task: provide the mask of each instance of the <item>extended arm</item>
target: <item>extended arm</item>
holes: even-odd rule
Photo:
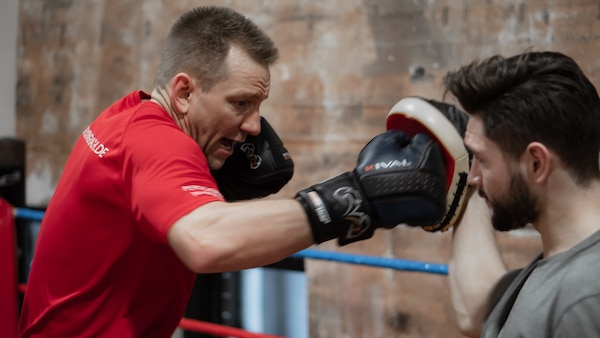
[[[168,234],[169,243],[183,262],[192,270],[198,273],[232,271],[270,264],[278,261],[313,244],[312,234],[302,207],[294,200],[263,200],[230,203],[222,202],[213,202],[198,208],[182,218],[173,225]]]
[[[377,228],[392,228],[400,224],[409,224],[415,226],[430,225],[440,220],[445,210],[445,171],[440,150],[436,143],[425,135],[419,134],[412,139],[400,131],[389,131],[374,138],[361,150],[356,168],[352,171],[341,174],[297,192],[295,199],[283,200],[255,200],[239,202],[212,202],[199,207],[175,222],[168,232],[168,240],[170,245],[186,266],[198,273],[236,270],[264,265],[275,262],[311,245],[335,239],[342,245],[370,238]]]
[[[451,300],[456,322],[460,331],[470,337],[479,337],[482,323],[488,309],[488,299],[491,292],[498,281],[506,272],[506,268],[502,260],[498,246],[496,242],[490,218],[490,212],[484,200],[475,193],[471,193],[469,200],[459,225],[454,227],[451,255],[449,263],[449,279]]]

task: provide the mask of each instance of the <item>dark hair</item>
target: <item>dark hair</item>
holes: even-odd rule
[[[528,52],[507,58],[497,55],[480,62],[474,62],[446,75],[443,81],[447,91],[456,97],[464,109],[471,115],[480,115],[483,119],[486,137],[495,142],[509,156],[516,158],[520,156],[530,142],[538,141],[544,144],[558,155],[579,184],[586,184],[591,180],[600,177],[599,163],[600,141],[600,99],[595,88],[573,59],[563,54],[555,52]]]
[[[202,81],[202,90],[207,90],[228,75],[225,60],[232,45],[236,45],[246,52],[254,61],[264,66],[271,66],[278,59],[278,51],[273,42],[265,33],[246,17],[230,8],[212,6],[208,7],[199,7],[185,13],[176,21],[170,30],[158,66],[154,85],[164,88],[172,78],[179,72],[185,72]]]

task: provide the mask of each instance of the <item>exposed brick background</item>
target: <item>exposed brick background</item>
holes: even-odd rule
[[[420,1],[374,0],[339,0],[317,1],[280,0],[174,1],[146,0],[134,1],[104,0],[20,0],[17,111],[17,135],[27,142],[28,194],[31,204],[45,205],[50,197],[72,145],[81,132],[102,109],[128,92],[137,89],[151,90],[154,70],[163,41],[171,24],[184,11],[201,4],[227,5],[247,15],[270,34],[280,48],[281,60],[272,70],[272,91],[261,111],[279,132],[296,163],[296,175],[277,197],[291,196],[299,189],[353,167],[358,152],[369,139],[383,130],[387,111],[403,96],[416,94],[441,99],[441,77],[449,70],[476,59],[498,53],[509,55],[529,49],[562,51],[576,59],[596,86],[600,88],[600,2],[596,0],[521,0],[517,1],[439,0]],[[326,262],[308,261],[310,337],[459,337],[451,319],[446,280],[444,276]],[[373,239],[339,248],[333,243],[325,243],[320,249],[443,263],[448,259],[450,233],[432,234],[419,230],[400,227],[390,231],[379,231]],[[499,236],[508,266],[519,266],[530,260],[539,250],[538,238],[530,235],[517,236],[513,234]]]

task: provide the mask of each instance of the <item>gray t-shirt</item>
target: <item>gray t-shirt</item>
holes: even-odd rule
[[[568,251],[543,259],[541,255],[520,272],[505,290],[498,302],[492,309],[483,326],[482,337],[487,338],[498,337],[502,338],[529,337],[600,337],[600,230]]]

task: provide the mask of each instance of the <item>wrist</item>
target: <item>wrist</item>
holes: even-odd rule
[[[307,215],[313,235],[314,241],[318,244],[338,237],[338,245],[344,245],[372,237],[375,228],[368,203],[364,197],[357,181],[352,172],[346,172],[311,187],[298,192],[296,198],[302,205]]]

